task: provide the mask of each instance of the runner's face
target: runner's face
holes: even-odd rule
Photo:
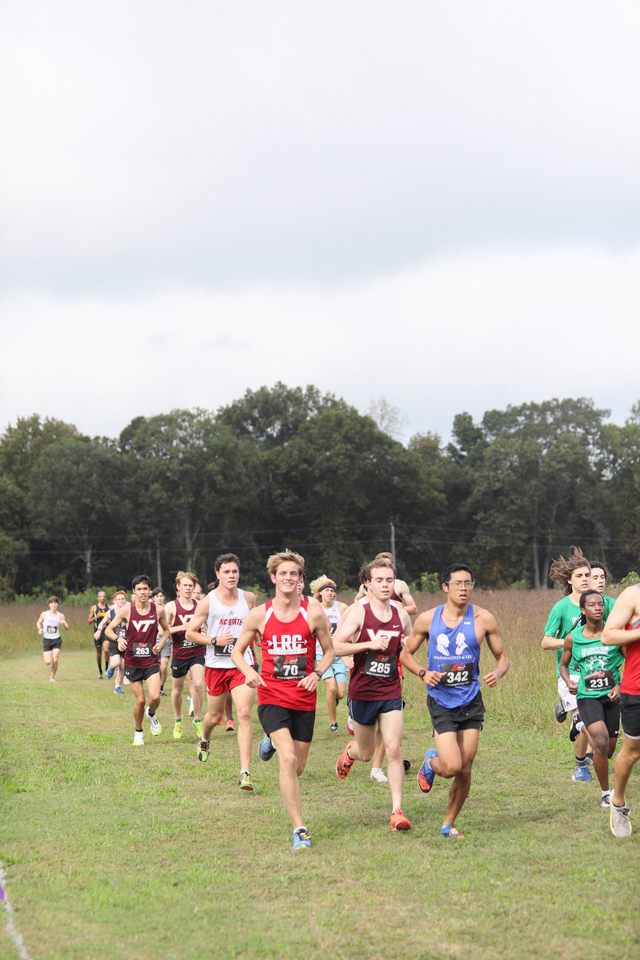
[[[583,609],[588,623],[596,623],[602,621],[604,612],[604,603],[602,597],[593,595],[586,598],[585,600]]]
[[[395,580],[395,576],[394,571],[386,567],[374,568],[371,570],[371,579],[367,585],[369,591],[374,598],[378,600],[386,600],[390,598],[393,591]]]
[[[138,583],[135,587],[133,591],[137,600],[138,600],[142,603],[146,603],[149,599],[150,593],[150,586],[146,583]],[[160,598],[155,598],[157,602]],[[164,597],[161,598],[164,600]]]
[[[127,599],[125,594],[118,594],[115,598],[115,602],[116,606],[121,607],[127,602]]]
[[[604,570],[599,567],[592,567],[591,569],[590,588],[596,590],[602,594],[604,592],[606,584],[606,575]]]
[[[585,566],[576,569],[569,578],[568,582],[572,589],[574,591],[580,595],[590,588],[590,584],[591,572],[589,566]]]
[[[331,587],[324,587],[320,592],[320,596],[322,605],[328,607],[332,606],[335,600],[336,596],[336,591]]]
[[[200,585],[201,584],[196,584],[192,595],[193,599],[198,602],[203,598],[204,594]]]
[[[469,572],[465,570],[457,570],[451,574],[449,582],[443,585],[443,589],[453,604],[464,604],[468,602],[474,586],[474,582]]]
[[[59,605],[57,601],[50,601],[48,605],[50,609],[52,612],[56,612],[58,609]]]
[[[97,597],[98,603],[102,605],[106,602],[106,594],[102,592],[97,595]]]
[[[300,584],[304,582],[300,571],[295,563],[285,562],[278,567],[275,574],[271,575],[272,582],[276,585],[277,591],[288,596],[299,593]]]
[[[223,563],[219,569],[217,575],[220,585],[228,589],[233,589],[237,586],[239,579],[239,568],[237,564],[229,562],[231,563]]]
[[[195,582],[190,578],[184,577],[180,579],[178,586],[178,595],[180,598],[188,601],[192,598],[195,587]]]

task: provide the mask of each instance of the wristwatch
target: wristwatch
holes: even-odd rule
[[[313,671],[315,672],[319,680],[322,679],[322,673],[318,670]]]
[[[421,669],[418,674],[418,675],[422,680],[426,675],[426,671],[425,669]]]

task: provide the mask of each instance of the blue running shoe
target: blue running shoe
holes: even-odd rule
[[[419,788],[425,794],[430,792],[434,781],[435,772],[430,765],[429,760],[437,756],[438,754],[436,749],[430,748],[426,753],[423,763],[418,771],[417,780]]]
[[[311,848],[311,842],[309,833],[306,827],[301,827],[293,832],[292,839],[292,850],[296,851]]]
[[[110,679],[112,678],[115,672],[115,667],[113,667],[109,666],[106,671],[106,676],[109,680]]]
[[[588,766],[577,764],[571,779],[576,782],[588,782],[593,780],[593,776]]]
[[[124,691],[120,685],[118,685],[114,687],[114,694],[120,695],[124,695]]]
[[[258,751],[260,759],[264,761],[268,761],[272,758],[276,751],[268,735],[259,743]]]

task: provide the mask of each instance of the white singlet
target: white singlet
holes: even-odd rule
[[[322,609],[329,621],[329,630],[330,636],[332,638],[341,622],[340,604],[338,600],[335,600],[332,606],[327,608],[323,606]],[[316,661],[320,660],[324,654],[321,646],[316,639],[316,646],[315,655]]]
[[[43,613],[42,630],[42,637],[49,640],[60,638],[60,626],[62,622],[63,616],[61,612],[56,612],[54,613],[49,610]]]
[[[213,590],[209,594],[209,611],[206,626],[206,632],[207,636],[214,638],[226,633],[231,634],[233,640],[225,646],[209,645],[205,646],[205,666],[215,669],[234,669],[235,665],[230,656],[231,651],[242,631],[243,624],[249,612],[249,608],[243,590],[237,589],[238,596],[236,601],[231,607],[221,603]],[[244,654],[244,659],[248,664],[253,665],[254,659],[251,651],[248,647]]]

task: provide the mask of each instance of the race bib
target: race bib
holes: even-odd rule
[[[373,651],[367,651],[364,666],[364,672],[367,676],[385,679],[389,679],[396,676],[397,670],[397,656]]]
[[[274,679],[281,680],[299,680],[306,676],[307,672],[307,657],[304,653],[303,655],[287,655],[274,657],[273,664],[273,673]]]
[[[452,665],[450,670],[446,671],[440,682],[443,686],[453,687],[470,685],[473,681],[473,663],[467,664],[456,664]]]
[[[214,644],[214,655],[217,657],[230,657],[233,650],[237,642],[237,638],[233,638],[231,641],[225,644]]]
[[[149,643],[145,643],[140,641],[134,641],[133,648],[133,657],[148,657],[152,655],[152,647]]]
[[[116,635],[116,640],[126,637],[127,626],[126,622],[120,622],[114,631]]]
[[[613,672],[609,670],[595,670],[584,676],[584,685],[586,690],[591,692],[602,691],[610,691],[615,685],[615,678]]]
[[[54,625],[48,625],[46,629],[46,633],[49,635],[57,635],[58,631],[58,628]]]
[[[196,647],[201,645],[194,642],[189,641],[185,639],[182,645],[183,649],[187,649]]]

